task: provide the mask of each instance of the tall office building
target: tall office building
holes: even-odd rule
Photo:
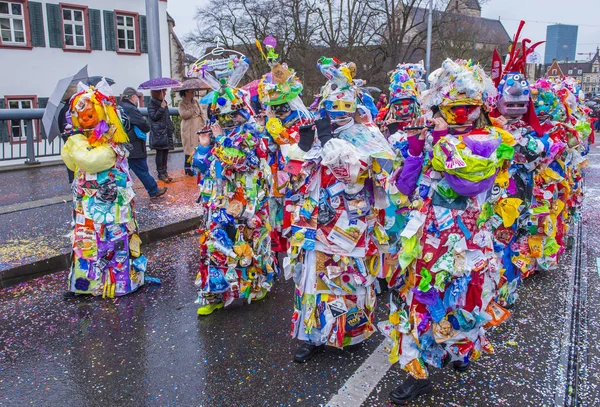
[[[547,28],[544,64],[551,64],[554,58],[558,61],[575,61],[576,55],[576,49],[578,30],[578,26],[570,25],[557,24],[555,25],[549,25]]]

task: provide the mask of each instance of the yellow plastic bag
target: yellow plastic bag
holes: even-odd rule
[[[81,134],[77,134],[69,137],[62,150],[61,157],[70,170],[75,171],[79,168],[88,173],[92,174],[104,171],[114,166],[116,162],[116,155],[113,149],[108,145],[101,145],[92,147],[85,136]]]
[[[520,215],[519,208],[523,201],[518,198],[506,198],[501,200],[494,206],[494,210],[498,215],[502,217],[504,226],[507,227],[511,227]]]

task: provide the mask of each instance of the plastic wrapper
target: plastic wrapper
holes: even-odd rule
[[[108,145],[101,145],[92,147],[85,136],[81,134],[77,134],[70,137],[65,144],[61,152],[61,157],[69,169],[76,171],[78,167],[87,173],[98,173],[106,170],[114,166],[116,162],[116,155],[113,149]]]

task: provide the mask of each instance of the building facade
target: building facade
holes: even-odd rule
[[[546,77],[550,79],[559,79],[567,76],[575,78],[580,85],[582,91],[589,97],[600,97],[600,50],[599,48],[590,61],[582,61],[567,63],[562,63],[555,60],[546,67]]]
[[[576,48],[578,33],[578,26],[570,25],[557,24],[555,25],[550,25],[547,27],[544,63],[549,65],[553,60],[562,61],[575,61],[576,57]]]
[[[68,4],[56,0],[0,0],[0,78],[0,108],[18,109],[44,108],[48,99],[58,80],[77,72],[87,64],[90,76],[104,76],[115,80],[113,88],[117,94],[129,86],[136,87],[149,77],[148,55],[148,27],[144,0],[69,0]],[[159,25],[163,76],[171,76],[173,70],[171,58],[174,33],[168,19],[166,0],[159,0]],[[9,123],[0,122],[0,142],[12,144],[25,143],[24,122],[13,121]],[[43,139],[43,131],[36,122],[35,136]]]

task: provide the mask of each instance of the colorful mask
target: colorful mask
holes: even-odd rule
[[[545,120],[554,114],[558,107],[558,99],[552,85],[553,84],[546,79],[542,78],[542,79],[537,80],[535,84],[531,86],[531,95],[536,113],[540,120]]]
[[[508,118],[519,118],[527,113],[530,95],[529,84],[525,76],[518,72],[512,72],[504,75],[498,87],[499,97],[497,104],[498,111],[504,116]]]
[[[451,125],[470,125],[478,119],[481,113],[481,106],[473,105],[457,105],[453,106],[440,106],[440,111],[446,122]]]

